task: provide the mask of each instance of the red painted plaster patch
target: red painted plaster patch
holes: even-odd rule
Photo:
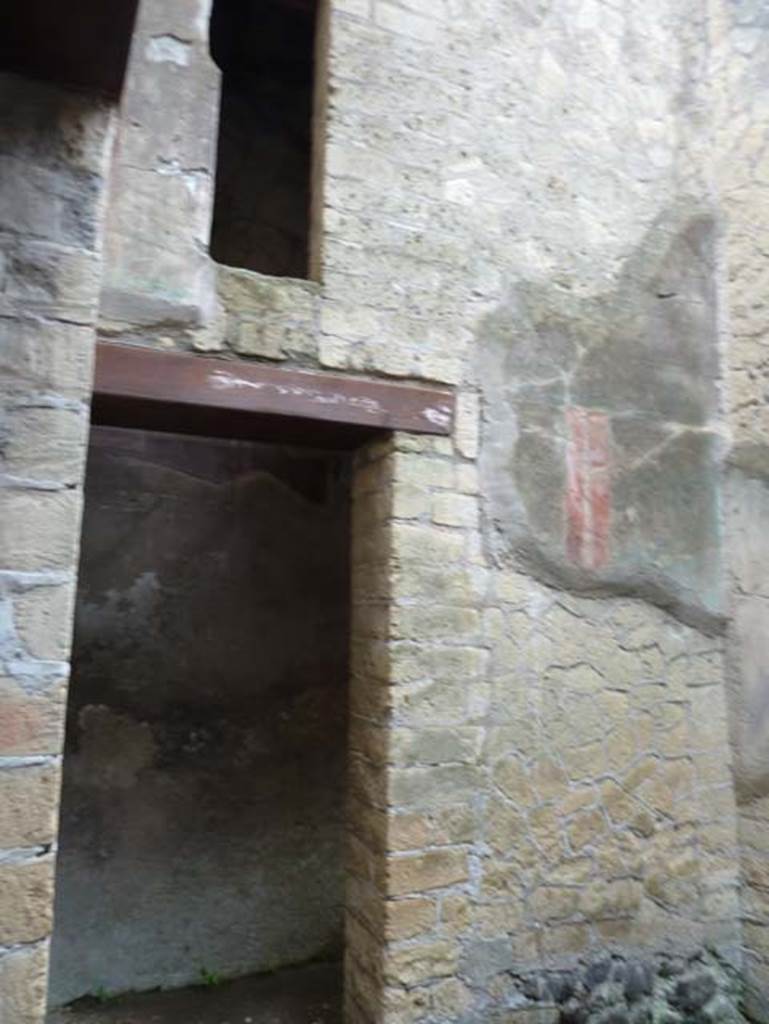
[[[566,410],[567,431],[565,512],[566,516],[566,551],[570,560],[585,569],[599,569],[609,561],[610,551],[611,486],[609,462],[609,421],[605,414],[580,407],[571,407]]]

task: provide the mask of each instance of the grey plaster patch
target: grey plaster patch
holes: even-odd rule
[[[486,543],[496,559],[519,561],[543,578],[590,592],[610,590],[641,595],[702,626],[718,628],[723,615],[718,483],[723,444],[716,428],[718,364],[713,267],[716,226],[708,210],[682,208],[660,219],[625,264],[613,291],[584,297],[556,284],[525,281],[511,289],[507,302],[484,320],[478,333],[478,372],[484,399],[481,471],[486,502]]]
[[[145,48],[145,56],[150,62],[160,63],[167,62],[184,67],[190,63],[191,55],[190,43],[182,40],[172,35],[166,34],[152,37],[147,41]]]

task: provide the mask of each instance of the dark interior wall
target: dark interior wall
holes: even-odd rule
[[[112,0],[106,5],[103,0],[77,0],[64,4],[56,0],[26,0],[22,3],[9,2],[0,5],[0,69],[17,73],[28,77],[101,94],[114,99],[119,96],[124,77],[138,4],[138,0]]]
[[[348,613],[347,464],[330,455],[251,444],[95,428],[89,458],[65,764],[50,1004],[54,1006],[89,992],[174,987],[199,980],[202,971],[231,976],[339,954],[341,945],[342,843]]]
[[[308,272],[311,166],[311,131],[314,73],[315,0],[265,0],[260,5],[241,0],[214,0],[211,22],[211,52],[222,73],[222,85],[211,252],[217,262],[273,275],[306,277]]]

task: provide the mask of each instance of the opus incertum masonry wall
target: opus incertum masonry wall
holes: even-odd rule
[[[94,341],[118,342],[455,388],[458,416],[450,439],[395,433],[354,454],[346,884],[346,1010],[350,1022],[769,1021],[769,729],[767,725],[767,563],[766,262],[769,21],[759,0],[651,0],[644,4],[531,0],[328,0],[317,23],[310,278],[279,279],[214,264],[208,254],[220,75],[209,54],[207,2],[141,3],[123,92],[118,104],[5,75],[0,98],[0,395],[2,402],[0,817],[0,1021],[40,1024],[44,1017],[64,718]]]

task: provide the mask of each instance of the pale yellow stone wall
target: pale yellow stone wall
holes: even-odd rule
[[[430,0],[329,0],[324,173],[317,186],[316,282],[279,281],[214,267],[204,252],[211,183],[215,81],[204,43],[207,6],[146,1],[133,53],[113,174],[100,326],[102,337],[372,375],[456,386],[458,420],[451,440],[399,436],[362,453],[355,480],[353,540],[353,650],[347,1001],[350,1020],[438,1021],[524,1012],[531,998],[526,976],[614,953],[627,955],[688,954],[707,946],[736,961],[740,944],[735,806],[724,682],[723,607],[669,609],[664,590],[643,587],[643,572],[618,584],[590,574],[561,577],[495,542],[503,523],[478,475],[479,456],[494,442],[478,355],[489,318],[504,310],[516,319],[522,288],[544,295],[544,311],[610,294],[621,276],[627,287],[651,287],[635,261],[654,225],[667,226],[681,208],[717,216],[708,103],[708,25],[699,0],[619,5],[599,0]],[[34,503],[22,492],[10,544],[24,573],[38,571],[34,539],[43,531],[51,551],[41,567],[72,589],[83,437],[76,432],[72,484]],[[32,877],[3,890],[20,910],[18,938],[0,949],[0,998],[15,1009],[21,989],[32,994],[19,1024],[39,1024],[47,911]],[[92,334],[90,321],[70,344],[52,344],[38,360],[34,341],[19,343],[40,372],[35,391],[63,393],[83,414]],[[9,739],[0,776],[38,786],[59,743],[60,686],[23,713],[45,750]],[[24,837],[29,797],[0,790],[0,823],[10,855],[52,841],[53,792],[40,799],[47,833]],[[66,648],[69,612],[42,609],[20,602],[15,633],[47,660],[58,635]],[[731,376],[747,381],[763,358],[748,327]],[[564,480],[541,477],[535,483],[560,517]],[[749,204],[734,239],[748,235],[758,265]],[[515,358],[504,369],[512,389],[519,379]],[[554,441],[566,447],[564,421],[557,420]],[[615,361],[634,355],[632,336]],[[717,547],[695,554],[719,563]],[[737,279],[744,263],[729,255]],[[710,402],[717,380],[703,383]]]
[[[111,134],[111,113],[102,103],[58,88],[0,74],[0,118],[2,137],[0,184],[0,1020],[5,1024],[41,1024],[45,1010],[48,946],[52,923],[54,868],[62,746],[74,599],[100,269],[104,179]]]
[[[476,352],[484,319],[525,282],[588,297],[609,291],[654,222],[680,201],[711,210],[706,103],[707,37],[700,5],[634,5],[621,14],[612,4],[478,4],[333,3],[319,351],[322,366],[435,379],[457,385],[460,415],[453,442],[406,441],[391,458],[393,516],[389,614],[378,608],[369,630],[388,642],[380,663],[390,729],[376,739],[389,767],[386,784],[373,772],[378,801],[389,816],[390,903],[398,925],[381,960],[381,920],[368,969],[385,991],[376,1015],[410,1020],[450,1018],[520,1003],[520,975],[613,951],[691,950],[710,944],[736,960],[740,946],[735,802],[731,779],[722,641],[717,616],[701,630],[638,598],[575,593],[540,582],[513,559],[501,565],[477,474],[478,450],[491,439],[480,421]]]
[[[473,465],[444,441],[400,437],[358,472],[355,502],[351,855],[348,943],[348,995],[354,1019],[449,1020],[496,1006],[518,1006],[522,976],[548,968],[568,968],[611,951],[621,953],[690,952],[708,945],[733,958],[739,945],[734,799],[729,766],[722,643],[638,601],[577,598],[490,564],[478,543],[478,487]]]

